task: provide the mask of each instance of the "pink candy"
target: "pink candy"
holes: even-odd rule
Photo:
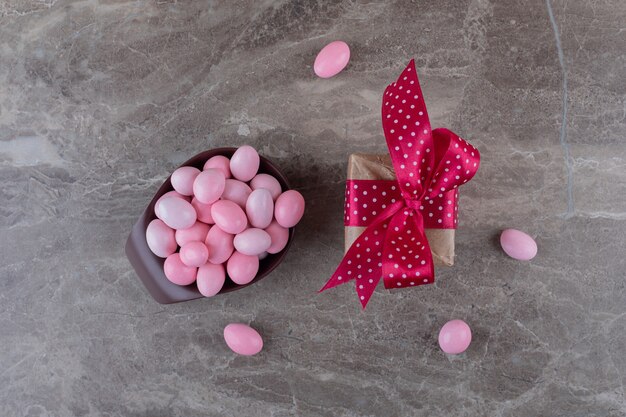
[[[350,50],[348,45],[342,41],[334,41],[325,46],[318,54],[314,63],[314,70],[315,74],[322,78],[329,78],[335,76],[347,66],[350,58]]]
[[[214,168],[220,170],[224,175],[226,179],[232,178],[231,177],[230,165],[230,161],[227,157],[220,155],[209,158],[202,169],[206,170],[210,168]]]
[[[254,355],[260,352],[263,347],[263,341],[259,333],[251,327],[240,323],[231,323],[224,328],[224,338],[227,345],[233,352],[243,355]]]
[[[239,285],[245,285],[253,281],[258,274],[261,260],[285,249],[289,239],[289,228],[298,223],[304,212],[304,200],[300,193],[290,190],[283,192],[280,182],[271,175],[258,172],[261,162],[258,153],[251,146],[241,146],[230,159],[220,154],[205,161],[202,172],[197,167],[186,166],[176,169],[170,179],[174,190],[167,192],[155,202],[154,211],[158,218],[152,221],[146,229],[146,240],[150,249],[155,255],[166,259],[163,267],[166,278],[174,284],[184,286],[196,283],[199,292],[208,298],[220,292],[227,279]]]
[[[198,201],[195,197],[191,200],[191,204],[196,211],[197,215],[197,220],[204,223],[209,224],[213,224],[215,223],[211,215],[211,208],[212,204],[205,204]]]
[[[233,241],[234,246],[236,250],[246,255],[253,255],[257,256],[268,250],[272,243],[270,235],[264,230],[256,228],[250,228],[236,235]]]
[[[244,285],[247,284],[253,280],[257,273],[259,268],[259,260],[258,256],[245,255],[237,251],[235,251],[228,260],[227,265],[227,272],[232,281],[240,285]]]
[[[194,241],[186,244],[181,247],[180,252],[180,258],[183,263],[188,266],[193,267],[199,267],[207,263],[209,254],[207,246],[203,242],[199,241]]]
[[[191,284],[196,280],[197,268],[185,265],[180,258],[180,253],[174,253],[166,258],[164,265],[164,271],[165,275],[172,283],[183,286]]]
[[[178,197],[183,199],[188,202],[191,201],[191,198],[187,196],[184,196],[176,191],[169,191],[160,197],[155,204],[154,209],[156,216],[160,218],[160,205],[163,200],[170,197]]]
[[[225,177],[221,170],[209,168],[198,175],[193,183],[193,193],[196,199],[201,203],[206,204],[210,204],[218,200],[223,194],[225,186]]]
[[[250,194],[246,202],[246,206],[245,206],[248,219],[253,227],[264,229],[269,226],[274,216],[274,202],[271,193],[266,189],[257,189]]]
[[[233,241],[234,236],[222,230],[220,227],[216,226],[211,228],[207,235],[205,242],[209,251],[209,255],[208,262],[215,264],[220,264],[226,262],[234,250]]]
[[[174,196],[162,200],[159,205],[159,209],[160,219],[168,226],[174,229],[184,229],[190,227],[195,223],[197,218],[196,211],[190,203],[183,199]]]
[[[281,226],[275,221],[273,221],[268,228],[264,230],[270,235],[271,241],[271,245],[267,250],[268,253],[273,254],[277,253],[283,250],[287,244],[289,239],[289,230]]]
[[[245,214],[241,207],[232,201],[226,200],[221,200],[212,205],[211,214],[217,226],[225,232],[233,234],[241,233],[247,226],[247,219]]]
[[[514,229],[505,229],[500,236],[500,242],[503,249],[510,257],[519,260],[531,260],[537,255],[537,245],[533,238],[524,232]]]
[[[201,171],[194,167],[187,166],[183,166],[174,171],[171,176],[171,183],[174,190],[183,195],[189,196],[193,194],[193,187],[194,181]]]
[[[249,181],[257,174],[260,164],[260,158],[256,150],[250,146],[246,145],[237,149],[231,158],[230,163],[230,169],[233,176],[237,179],[245,182]]]
[[[229,200],[237,203],[240,207],[244,208],[247,200],[252,191],[252,189],[245,183],[241,181],[232,179],[227,179],[225,182],[225,186],[224,191],[221,197],[223,199]]]
[[[197,221],[195,224],[188,228],[184,229],[180,229],[176,231],[175,235],[175,239],[177,244],[182,247],[187,243],[195,241],[199,241],[204,242],[211,226],[202,222]]]
[[[151,251],[156,255],[162,258],[166,258],[175,252],[177,247],[175,236],[175,231],[169,227],[162,221],[154,218],[148,226],[146,232],[146,237],[147,243]]]
[[[258,174],[250,181],[250,187],[254,190],[261,189],[265,189],[269,191],[271,195],[274,202],[282,192],[282,188],[280,184],[277,179],[270,175],[266,174]]]
[[[225,272],[223,264],[215,264],[207,263],[199,267],[197,275],[197,283],[198,289],[203,296],[208,297],[214,296],[220,291],[224,284],[225,280]]]
[[[468,325],[463,321],[458,319],[447,322],[441,329],[438,337],[439,345],[444,352],[450,354],[459,354],[465,351],[470,345],[472,337],[471,331]]]
[[[277,222],[283,227],[288,228],[295,226],[299,222],[303,215],[305,206],[305,202],[303,196],[298,192],[294,190],[288,190],[280,195],[277,199],[275,205],[275,217]]]

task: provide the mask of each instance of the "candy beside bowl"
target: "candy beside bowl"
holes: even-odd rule
[[[152,297],[160,303],[167,304],[230,292],[251,285],[269,274],[284,258],[293,238],[295,223],[293,213],[289,209],[295,200],[302,199],[298,192],[290,191],[288,182],[282,172],[266,158],[257,156],[258,172],[255,168],[254,151],[250,146],[239,148],[219,148],[203,152],[186,161],[165,181],[133,228],[126,244],[126,254],[132,266]],[[267,206],[276,202],[275,217],[254,208]],[[260,248],[267,250],[258,255],[258,271],[249,261]],[[237,180],[231,178],[230,168]],[[199,181],[195,181],[200,175],[204,177]],[[233,243],[237,249],[233,253]]]

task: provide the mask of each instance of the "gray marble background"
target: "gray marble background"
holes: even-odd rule
[[[626,3],[622,0],[427,0],[382,2],[354,1],[231,1],[1,0],[0,15],[0,416],[490,416],[626,416],[626,312],[625,261],[626,205]],[[380,288],[364,312],[348,285],[317,295],[342,256],[342,200],[347,154],[385,151],[379,115],[382,90],[414,56],[433,124],[450,128],[480,147],[483,162],[477,177],[462,189],[456,266],[439,270],[436,285],[390,292]],[[126,260],[122,247],[132,225],[167,174],[191,155],[211,147],[250,143],[285,169],[309,204],[288,258],[274,274],[254,287],[216,298],[165,306],[152,301]],[[235,320],[250,323],[264,334],[265,349],[256,357],[237,357],[223,344],[222,327]],[[311,74],[316,51],[336,38],[345,40],[352,48],[352,61],[341,75],[325,81]],[[453,317],[469,322],[475,337],[467,353],[447,358],[437,347],[438,328]],[[537,238],[540,254],[530,263],[506,258],[496,242],[500,229],[521,228]]]

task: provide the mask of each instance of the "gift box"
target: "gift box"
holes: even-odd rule
[[[344,205],[345,219],[345,252],[347,252],[354,242],[366,229],[366,225],[349,225],[357,223],[357,219],[351,221],[356,215],[353,208],[351,212],[349,207],[354,207],[354,201],[350,202],[350,184],[354,185],[354,180],[375,180],[388,182],[386,189],[396,185],[397,181],[390,155],[386,154],[375,155],[371,154],[351,154],[348,161],[346,196]],[[425,235],[430,245],[434,266],[452,266],[454,262],[454,250],[455,228],[433,228],[425,227]],[[447,217],[448,213],[444,213],[442,208],[442,216]],[[444,204],[448,206],[447,199]],[[453,200],[456,201],[456,193]]]
[[[354,280],[357,295],[364,309],[379,282],[382,278],[386,289],[410,287],[433,283],[435,278],[434,265],[451,266],[454,261],[454,235],[458,222],[458,188],[473,178],[479,167],[480,153],[474,146],[446,128],[432,129],[413,60],[396,80],[387,87],[382,97],[382,123],[389,154],[383,155],[354,154],[350,156],[345,192],[344,217],[346,250],[342,261],[320,292]]]

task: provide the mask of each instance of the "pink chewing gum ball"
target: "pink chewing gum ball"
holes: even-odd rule
[[[305,206],[305,202],[303,196],[298,192],[294,190],[288,190],[280,195],[276,201],[275,206],[275,217],[277,222],[282,226],[286,228],[294,227],[299,222],[303,215]]]
[[[232,201],[225,200],[221,200],[213,203],[211,210],[211,214],[217,226],[224,231],[231,234],[238,234],[247,228],[247,218],[241,207]]]
[[[238,148],[230,159],[230,169],[234,178],[245,182],[249,181],[257,174],[260,164],[260,159],[259,155],[255,149],[248,145],[245,145]]]
[[[225,272],[223,264],[215,264],[207,263],[199,267],[197,274],[196,282],[199,292],[206,297],[211,297],[219,293],[223,286],[225,281]]]
[[[176,197],[170,197],[161,201],[159,207],[159,212],[161,220],[168,226],[176,230],[189,228],[195,223],[197,218],[196,211],[190,203],[183,199]]]
[[[155,219],[151,221],[146,230],[146,240],[149,248],[157,257],[166,258],[176,251],[177,247],[174,230],[169,227],[160,219]]]
[[[465,351],[470,345],[472,337],[470,327],[463,321],[458,319],[447,322],[441,329],[439,333],[438,340],[440,346],[443,351],[448,354],[459,354]]]
[[[247,184],[239,180],[227,179],[225,182],[225,186],[224,191],[221,198],[224,200],[229,200],[234,202],[240,206],[241,208],[245,208],[246,202],[252,190]]]
[[[252,191],[247,200],[245,205],[247,217],[253,227],[263,229],[269,226],[269,225],[273,219],[274,213],[274,202],[271,193],[266,189],[259,189]]]
[[[200,173],[196,178],[193,184],[193,194],[198,201],[204,204],[210,204],[216,201],[221,197],[225,187],[225,175],[219,170],[211,168]]]
[[[193,193],[193,187],[194,181],[201,171],[197,168],[188,166],[184,166],[177,169],[173,172],[170,179],[172,186],[174,190],[183,195],[187,196],[191,196]]]
[[[265,230],[269,235],[271,239],[271,245],[266,251],[271,254],[275,254],[283,250],[287,244],[289,239],[289,230],[281,226],[274,220]]]
[[[189,202],[191,197],[185,196],[175,191],[169,191],[161,196],[156,202],[154,207],[154,211],[156,215],[156,216],[160,218],[160,205],[161,201],[167,198],[172,197],[176,197],[184,199],[184,200]]]
[[[180,229],[175,232],[175,236],[176,242],[181,247],[186,244],[193,241],[197,241],[204,242],[209,231],[210,226],[204,223],[198,221],[193,225],[186,229]]]
[[[233,352],[242,355],[250,356],[259,353],[263,347],[263,341],[259,333],[254,329],[247,325],[240,323],[231,323],[224,328],[224,338],[227,345]]]
[[[227,265],[227,269],[228,275],[233,282],[239,285],[244,285],[249,283],[253,280],[257,273],[259,268],[259,260],[258,256],[252,256],[243,254],[237,251],[235,251],[228,260]]]
[[[270,193],[274,202],[282,192],[282,188],[278,180],[274,177],[268,174],[261,173],[257,175],[252,179],[250,183],[250,187],[254,190],[261,189],[267,189]]]
[[[204,242],[194,241],[188,243],[181,247],[179,252],[180,256],[180,260],[186,265],[192,267],[198,267],[205,264],[208,260],[209,252],[207,247]]]
[[[269,234],[262,229],[254,228],[245,229],[242,233],[236,235],[233,241],[234,246],[237,251],[246,255],[252,255],[257,256],[267,251],[267,250],[271,245],[271,238]]]
[[[533,238],[524,232],[514,229],[505,229],[500,236],[500,241],[502,248],[506,254],[515,259],[520,260],[531,260],[537,255],[537,245]]]
[[[234,249],[233,241],[234,237],[233,235],[225,232],[218,227],[213,226],[209,231],[206,238],[205,243],[209,251],[209,256],[208,261],[213,264],[220,264],[227,261],[231,255]]]
[[[203,170],[206,170],[212,168],[220,170],[224,175],[226,179],[231,178],[230,161],[227,157],[220,155],[209,158],[204,165]]]
[[[314,71],[316,75],[322,78],[329,78],[335,76],[347,66],[350,58],[350,50],[348,45],[342,41],[334,41],[325,46],[318,54],[314,63]]]
[[[183,286],[190,285],[196,280],[197,268],[185,265],[180,258],[180,253],[174,253],[166,258],[164,265],[164,273],[168,280],[175,284]]]

